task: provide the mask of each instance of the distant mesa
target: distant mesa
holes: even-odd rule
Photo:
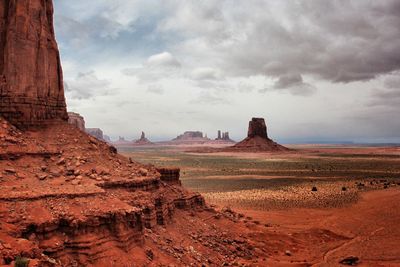
[[[186,140],[201,139],[206,139],[206,137],[204,137],[202,132],[200,131],[187,131],[183,134],[178,136],[172,141]]]
[[[211,140],[206,136],[204,136],[203,132],[199,131],[187,131],[173,139],[170,143],[175,144],[189,144],[187,145],[196,144],[203,144]]]
[[[80,114],[73,112],[68,112],[68,123],[73,125],[82,131],[85,131],[85,122],[84,118]]]
[[[99,128],[86,128],[85,125],[85,121],[83,116],[78,113],[72,112],[68,112],[68,123],[75,126],[76,127],[82,131],[87,133],[92,136],[98,139],[98,140],[110,142],[110,138],[109,137],[104,135],[102,130]]]
[[[107,135],[103,135],[104,140],[109,143],[111,143],[111,138]]]
[[[111,142],[115,145],[128,145],[132,144],[132,141],[126,140],[125,137],[121,136],[119,136],[118,140],[113,142]]]
[[[149,141],[146,137],[144,132],[142,130],[142,133],[140,139],[139,139],[135,141],[134,140],[134,145],[152,145],[155,144],[150,141],[150,139]]]
[[[231,147],[225,148],[225,150],[234,151],[264,152],[283,151],[288,151],[289,149],[275,142],[268,137],[266,124],[264,118],[251,118],[253,119],[249,122],[248,135],[245,139],[235,145]]]
[[[105,141],[103,131],[99,128],[86,128],[86,133],[87,133],[92,136],[100,140],[101,140]]]

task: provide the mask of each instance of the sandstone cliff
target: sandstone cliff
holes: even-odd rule
[[[1,0],[0,5],[0,115],[15,125],[22,128],[46,124],[51,120],[57,119],[68,120],[64,94],[62,72],[59,53],[55,37],[53,25],[53,5],[51,0]]]

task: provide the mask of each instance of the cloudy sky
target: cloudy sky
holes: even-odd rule
[[[266,118],[271,138],[283,142],[298,142],[316,140],[351,140],[361,142],[400,142],[400,0],[302,0],[200,0],[55,0],[55,25],[62,58],[69,110],[81,113],[85,118],[88,127],[99,127],[112,137],[124,136],[129,139],[138,138],[143,129],[152,140],[170,139],[186,130],[201,130],[214,138],[218,129],[230,132],[232,137],[238,140],[246,136],[248,120],[254,116]]]

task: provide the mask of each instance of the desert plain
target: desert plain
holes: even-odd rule
[[[356,145],[291,145],[289,152],[275,153],[256,153],[234,152],[205,153],[205,148],[181,146],[118,147],[119,152],[142,163],[168,167],[180,167],[182,184],[189,189],[201,193],[205,198],[207,203],[217,208],[238,214],[237,220],[245,223],[246,227],[253,231],[254,238],[265,250],[267,261],[265,266],[338,266],[342,260],[347,259],[343,264],[363,266],[400,266],[400,230],[399,226],[400,216],[400,147],[392,146]],[[266,228],[261,231],[254,231],[261,227]]]

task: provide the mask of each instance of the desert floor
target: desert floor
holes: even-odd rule
[[[296,145],[290,153],[273,154],[265,153],[193,153],[193,148],[177,147],[119,147],[119,152],[140,162],[164,166],[176,166],[181,168],[181,179],[184,186],[194,191],[201,192],[209,204],[221,208],[228,207],[243,215],[250,228],[262,225],[269,230],[253,237],[266,245],[266,265],[329,266],[337,266],[340,260],[353,255],[360,259],[359,266],[400,266],[400,178],[400,147]]]

